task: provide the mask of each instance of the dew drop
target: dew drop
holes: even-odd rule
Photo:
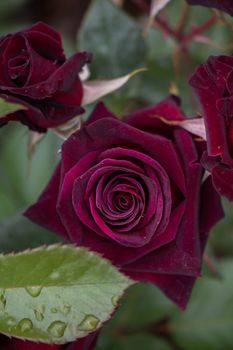
[[[6,305],[6,303],[5,290],[0,290],[0,311],[3,311],[5,309]]]
[[[114,307],[115,305],[115,307],[118,306],[119,301],[120,297],[118,296],[113,296],[111,300]]]
[[[67,326],[67,324],[61,321],[54,321],[53,324],[52,322],[48,328],[48,332],[53,336],[57,338],[59,338],[63,336],[66,328]]]
[[[17,326],[18,329],[22,332],[26,332],[30,331],[33,327],[33,324],[31,320],[27,318],[25,318],[21,320],[20,321]]]
[[[43,306],[38,306],[34,311],[35,317],[38,321],[42,321],[44,319],[44,315],[45,307]]]
[[[68,304],[64,304],[60,309],[61,313],[65,315],[68,315],[69,314],[71,310],[71,306]]]
[[[100,321],[96,316],[92,315],[86,315],[79,325],[78,324],[78,329],[84,331],[91,331],[96,329]]]
[[[42,286],[33,286],[29,287],[26,287],[25,290],[33,297],[38,297],[40,295],[42,288]]]
[[[13,317],[9,316],[6,320],[6,323],[9,327],[10,328],[16,325],[16,321]]]
[[[58,311],[58,309],[54,307],[49,310],[53,313],[57,313]]]

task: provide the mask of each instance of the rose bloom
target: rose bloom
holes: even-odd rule
[[[97,334],[96,332],[86,337],[69,344],[59,345],[52,345],[32,342],[30,341],[26,341],[19,339],[5,337],[7,336],[0,335],[0,348],[4,350],[93,350],[95,347],[97,338]]]
[[[213,188],[210,180],[202,181],[203,169],[199,161],[199,150],[192,137],[187,131],[169,124],[169,121],[183,120],[184,116],[175,99],[170,98],[152,107],[130,114],[120,121],[100,103],[93,112],[86,124],[62,145],[62,159],[52,178],[36,204],[27,210],[26,216],[37,223],[56,232],[80,246],[85,246],[109,259],[126,274],[136,280],[152,282],[162,289],[164,293],[181,307],[186,305],[195,279],[200,274],[202,255],[209,229],[222,217],[222,211],[217,193]],[[160,117],[167,118],[166,123]]]
[[[210,57],[206,63],[199,65],[190,80],[190,84],[195,90],[199,98],[202,107],[206,130],[207,144],[208,153],[204,154],[202,161],[206,169],[211,172],[213,182],[215,187],[220,194],[226,196],[229,200],[233,200],[233,56],[217,56],[215,57]]]
[[[187,0],[187,2],[191,5],[200,5],[209,7],[216,8],[220,10],[224,11],[233,16],[233,4],[232,0]]]
[[[60,34],[46,24],[39,22],[31,27],[22,31],[12,34],[7,35],[0,39],[0,97],[10,101],[22,104],[27,109],[7,115],[5,118],[0,118],[0,127],[11,120],[16,120],[26,125],[31,129],[36,131],[43,132],[48,128],[55,127],[82,113],[83,109],[80,106],[83,95],[83,90],[79,75],[82,68],[90,59],[90,54],[83,52],[77,53],[67,60],[63,51]]]

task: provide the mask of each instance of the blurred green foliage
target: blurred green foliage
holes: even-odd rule
[[[103,100],[118,116],[136,108],[157,102],[167,96],[171,83],[176,85],[182,99],[183,107],[187,115],[193,116],[199,111],[199,107],[188,85],[188,79],[196,64],[203,62],[209,55],[232,52],[233,33],[222,23],[218,21],[206,31],[191,41],[187,47],[178,50],[177,41],[159,27],[146,29],[146,15],[136,19],[123,12],[108,0],[93,0],[78,34],[78,48],[94,52],[93,62],[90,67],[92,78],[110,78],[125,74],[139,67],[147,67],[147,71],[130,80],[124,88]],[[233,350],[233,284],[232,280],[233,270],[233,208],[225,201],[226,218],[216,226],[210,236],[209,249],[220,271],[221,279],[213,274],[209,278],[208,267],[204,268],[204,275],[197,284],[186,311],[182,312],[162,295],[159,290],[150,285],[140,284],[134,287],[129,291],[117,313],[104,329],[97,346],[98,350],[154,349],[163,350],[205,350]],[[19,214],[25,207],[35,201],[49,179],[59,159],[58,152],[61,142],[52,132],[48,132],[37,148],[32,161],[30,174],[27,156],[27,128],[21,125],[12,123],[0,130],[0,241],[2,253],[57,241],[61,239],[29,222]],[[5,20],[10,14],[20,8],[27,0],[0,0],[0,30],[4,33],[20,28],[21,20],[14,22]],[[208,8],[195,7],[188,10],[184,28],[186,33],[197,25],[206,22],[213,14]],[[180,25],[179,21],[184,7],[184,0],[170,1],[163,18],[174,26]],[[64,45],[71,52],[69,41],[65,41]],[[23,21],[30,24],[30,17]]]

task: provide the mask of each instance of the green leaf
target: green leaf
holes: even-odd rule
[[[0,220],[8,217],[21,210],[30,204],[35,202],[48,182],[60,157],[58,153],[61,143],[58,137],[51,131],[47,133],[45,138],[41,141],[34,153],[31,165],[31,171],[29,175],[28,171],[29,165],[27,157],[27,151],[28,133],[24,126],[17,123],[12,122],[0,129]]]
[[[199,280],[194,290],[191,300],[186,309],[183,313],[179,312],[173,318],[170,327],[172,334],[176,341],[182,348],[192,350],[204,350],[208,349],[215,350],[231,350],[233,342],[233,312],[232,314],[233,306],[233,260],[226,261],[221,265],[222,280],[215,280],[204,278]]]
[[[13,103],[5,100],[6,99],[0,98],[0,118],[3,117],[4,117],[8,114],[15,112],[19,110],[26,109],[25,106],[21,105],[17,103]]]
[[[144,67],[146,50],[145,43],[142,36],[142,30],[139,25],[123,12],[109,1],[107,0],[94,0],[85,18],[80,32],[79,33],[79,45],[80,49],[89,51],[94,53],[94,58],[90,67],[91,73],[94,71],[98,78],[113,78],[127,73],[134,70],[138,67]]]
[[[125,289],[134,283],[121,273],[106,260],[97,255],[84,249],[66,245],[67,246],[51,246],[24,252],[14,255],[0,255],[0,332],[11,336],[49,343],[63,344],[85,336],[99,328],[105,321],[109,319]]]

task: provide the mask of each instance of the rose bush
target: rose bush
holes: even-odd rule
[[[92,333],[91,335],[82,339],[77,340],[77,341],[70,344],[60,345],[52,345],[32,342],[30,341],[26,341],[14,338],[9,338],[5,336],[1,335],[0,336],[0,348],[4,349],[5,350],[93,350],[95,346],[97,338],[97,334],[96,333]]]
[[[191,5],[201,5],[218,9],[226,12],[233,16],[233,5],[232,0],[187,0],[187,2]]]
[[[169,98],[153,107],[130,114],[120,121],[101,104],[96,107],[85,126],[78,132],[72,135],[62,146],[62,159],[51,180],[36,204],[29,208],[25,214],[28,218],[74,242],[78,245],[86,246],[109,259],[129,276],[137,280],[152,282],[161,288],[163,292],[181,307],[185,306],[196,278],[200,273],[202,255],[209,229],[223,216],[218,196],[209,179],[202,183],[203,169],[199,161],[203,143],[196,144],[188,132],[169,123],[185,119],[175,99]]]
[[[11,120],[16,120],[27,125],[30,129],[43,132],[48,128],[55,127],[84,112],[80,106],[83,95],[83,90],[79,75],[84,65],[90,61],[91,55],[86,52],[75,53],[71,58],[66,59],[63,51],[60,34],[51,27],[41,22],[39,22],[31,27],[22,31],[12,34],[7,35],[0,39],[0,97],[10,101],[19,103],[23,105],[26,109],[8,115],[0,120],[0,127]]]
[[[233,200],[233,111],[233,56],[218,56],[214,57],[210,57],[207,62],[198,66],[191,78],[190,83],[197,94],[203,110],[203,115],[205,123],[208,151],[209,152],[204,154],[202,161],[206,169],[211,172],[214,185],[217,190],[221,195],[225,195],[229,200]]]

